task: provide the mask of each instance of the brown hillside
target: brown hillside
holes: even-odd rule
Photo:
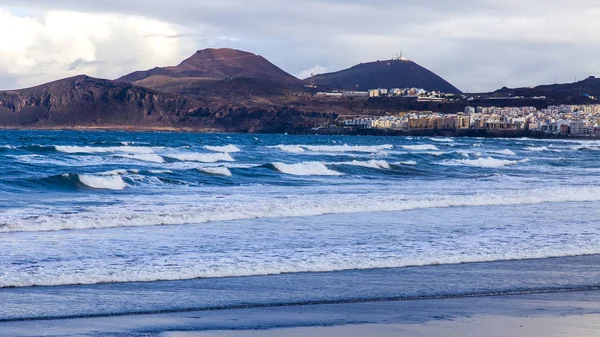
[[[205,49],[199,51],[176,66],[160,68],[156,68],[145,71],[138,71],[122,77],[117,80],[131,83],[143,80],[152,76],[165,76],[175,78],[190,78],[199,79],[222,80],[236,78],[250,78],[267,80],[278,83],[289,84],[300,84],[301,81],[276,66],[261,56],[239,50],[231,49]]]

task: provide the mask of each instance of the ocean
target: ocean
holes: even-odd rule
[[[600,273],[596,271],[600,246],[600,141],[469,138],[381,137],[112,132],[46,131],[0,131],[0,304],[0,322],[11,322],[249,307],[274,307],[315,304],[553,292],[599,289]]]

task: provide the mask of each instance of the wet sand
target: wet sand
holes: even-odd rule
[[[600,335],[600,291],[581,291],[532,294],[438,299],[288,306],[164,313],[64,319],[30,320],[0,322],[0,336],[85,336],[96,337],[115,336],[126,337],[149,336],[172,337],[240,337],[277,336],[291,337],[308,336],[350,337],[369,336],[379,337],[398,336],[442,336],[449,337],[476,336],[503,337],[507,336],[558,337],[576,336],[585,337],[595,337]]]
[[[354,325],[330,327],[312,327],[277,329],[262,331],[219,331],[197,332],[174,332],[164,333],[165,337],[296,337],[312,336],[333,337],[361,337],[365,336],[388,337],[406,336],[417,337],[439,336],[452,337],[478,336],[495,337],[527,336],[532,337],[595,337],[600,335],[600,315],[586,315],[582,316],[571,316],[529,317],[523,318],[496,316],[488,317],[478,317],[448,321],[439,321],[420,324],[388,324]]]

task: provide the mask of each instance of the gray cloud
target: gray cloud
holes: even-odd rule
[[[600,13],[600,5],[594,0],[572,0],[568,2],[556,0],[462,0],[456,1],[434,0],[419,1],[381,0],[362,1],[356,0],[255,0],[250,4],[245,0],[198,1],[184,0],[128,0],[87,1],[83,0],[4,0],[3,4],[41,15],[52,10],[66,10],[90,13],[114,13],[149,18],[177,26],[177,33],[164,36],[184,41],[183,53],[207,47],[232,47],[259,53],[294,75],[318,66],[334,71],[362,62],[388,58],[403,50],[408,57],[442,76],[463,90],[470,91],[494,90],[502,86],[526,86],[544,83],[573,81],[574,76],[582,77],[600,73],[600,63],[595,60],[600,51],[600,39],[595,33],[600,27],[596,19]],[[125,47],[115,41],[106,43],[101,52],[104,63],[94,69],[117,69],[121,71],[134,71],[136,64],[118,63],[126,59],[142,59],[144,55],[118,55]],[[171,63],[177,65],[185,55],[174,54]]]

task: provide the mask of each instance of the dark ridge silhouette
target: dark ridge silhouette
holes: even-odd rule
[[[402,59],[397,59],[393,60],[381,61],[366,63],[362,63],[351,68],[336,72],[316,75],[305,80],[305,83],[313,83],[320,87],[333,89],[354,90],[358,90],[365,91],[369,89],[382,88],[412,88],[412,87],[448,93],[460,94],[461,91],[445,80],[437,75],[414,62]]]

